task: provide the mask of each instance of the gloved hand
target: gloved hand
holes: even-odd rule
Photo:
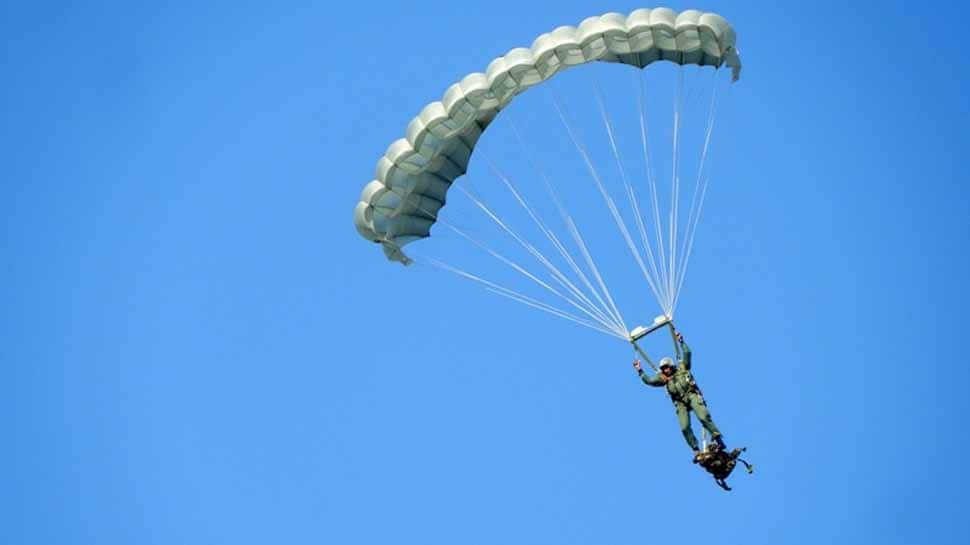
[[[634,360],[633,365],[633,366],[638,372],[641,371],[641,364],[639,360]]]
[[[676,333],[676,338],[679,343],[683,343],[684,341],[683,334],[679,332]]]

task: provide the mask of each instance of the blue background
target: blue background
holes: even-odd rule
[[[2,200],[2,467],[0,543],[652,543],[701,539],[719,543],[967,543],[965,433],[967,367],[960,357],[969,273],[966,173],[968,94],[964,4],[856,2],[670,4],[719,11],[736,26],[746,71],[731,97],[729,141],[708,203],[677,320],[695,349],[697,375],[729,442],[747,445],[758,473],[734,476],[735,491],[726,495],[690,463],[667,399],[635,380],[624,344],[516,305],[439,272],[390,264],[352,228],[351,211],[379,156],[422,106],[460,77],[550,28],[609,11],[630,12],[634,2],[552,2],[541,5],[500,1],[484,3],[308,3],[274,7],[235,2],[137,8],[127,4],[5,6],[0,9]],[[657,311],[647,300],[628,319],[649,320]]]

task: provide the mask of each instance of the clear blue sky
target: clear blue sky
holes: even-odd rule
[[[720,12],[737,26],[746,71],[731,96],[715,187],[710,196],[677,320],[695,349],[697,375],[728,441],[748,446],[758,473],[733,477],[735,491],[726,495],[691,464],[667,399],[637,382],[624,344],[516,305],[438,272],[392,264],[354,232],[350,213],[379,156],[418,110],[458,78],[550,28],[609,11],[630,12],[637,3],[568,1],[543,3],[305,3],[276,7],[234,2],[134,8],[129,3],[0,7],[0,142],[4,151],[0,291],[2,298],[3,431],[0,542],[13,544],[412,543],[633,544],[693,540],[737,544],[967,544],[965,434],[967,367],[961,355],[970,273],[967,174],[968,68],[964,4],[939,2],[932,8],[893,2],[670,3]],[[646,321],[657,312],[646,299],[629,320]]]

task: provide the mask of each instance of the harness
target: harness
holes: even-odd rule
[[[687,388],[685,395],[693,393],[704,396],[694,380],[693,375],[687,372],[687,380],[686,378]],[[678,402],[686,404],[689,406],[686,399],[679,394],[675,394],[670,388],[669,383],[665,389],[673,402]],[[671,380],[673,380],[672,376]]]

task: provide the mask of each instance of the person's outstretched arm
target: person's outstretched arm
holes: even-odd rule
[[[681,363],[686,369],[690,370],[691,368],[692,358],[691,351],[689,347],[684,340],[682,333],[678,332],[676,336],[678,342],[679,342],[682,352],[682,358]]]
[[[645,385],[657,387],[663,386],[667,383],[660,374],[652,376],[647,373],[641,368],[639,360],[635,360],[633,364],[638,373],[638,376]]]

